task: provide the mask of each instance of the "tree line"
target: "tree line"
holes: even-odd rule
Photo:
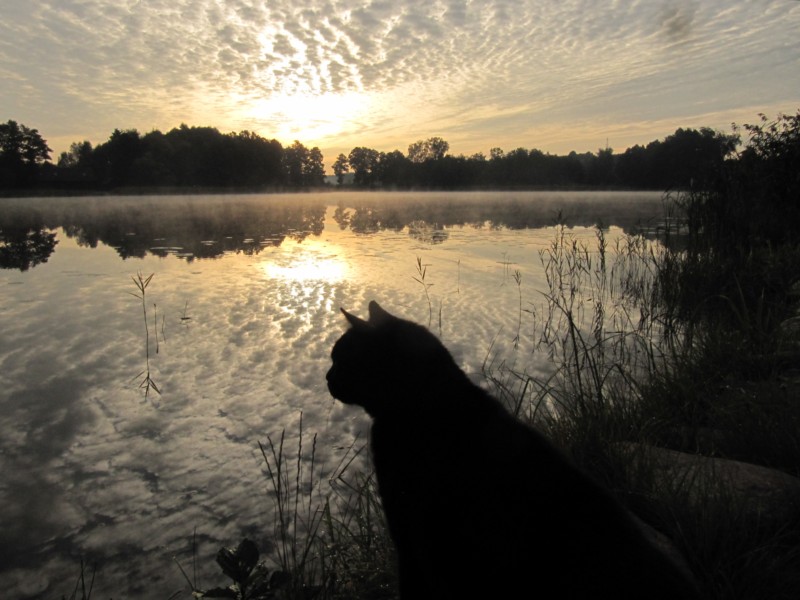
[[[136,129],[114,130],[108,140],[94,147],[89,141],[76,142],[52,164],[50,156],[52,151],[37,130],[11,121],[0,125],[0,190],[43,188],[115,190],[126,188],[232,188],[257,190],[307,188],[326,185],[323,153],[316,147],[308,148],[298,141],[287,147],[249,131],[224,134],[212,127],[189,127],[185,124],[166,133],[155,130],[142,136]],[[469,156],[449,154],[449,143],[437,136],[409,144],[406,154],[399,150],[384,152],[360,146],[338,156],[331,166],[338,186],[377,189],[511,189],[599,187],[603,188],[660,189],[696,187],[707,173],[718,172],[718,168],[733,155],[740,140],[738,133],[726,134],[708,128],[678,129],[671,136],[616,153],[609,147],[581,154],[555,155],[536,149],[517,148],[507,152],[499,148]]]
[[[595,153],[555,155],[536,149],[519,148],[506,152],[500,148],[491,148],[488,158],[482,152],[468,157],[448,155],[449,144],[440,138],[432,138],[411,144],[406,155],[397,150],[386,153],[363,147],[355,147],[348,155],[340,154],[332,166],[339,186],[345,182],[349,172],[354,186],[376,188],[465,189],[476,188],[507,189],[586,187],[653,189],[685,188],[700,184],[705,174],[715,172],[734,152],[740,140],[738,134],[724,134],[705,127],[698,130],[681,128],[663,140],[656,140],[644,146],[636,145],[617,155],[611,148],[600,149]]]
[[[325,176],[322,152],[316,147],[309,149],[298,141],[286,147],[276,140],[268,140],[250,131],[225,134],[213,127],[189,127],[184,124],[165,133],[157,130],[142,135],[135,129],[121,130],[115,129],[107,141],[94,147],[89,141],[74,142],[67,151],[61,153],[55,165],[50,162],[51,150],[36,130],[9,121],[0,126],[0,189],[44,187],[83,189],[156,188],[240,188],[263,189],[289,187],[311,187],[323,185]]]

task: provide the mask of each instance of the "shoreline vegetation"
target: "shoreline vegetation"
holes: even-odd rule
[[[657,190],[689,188],[701,185],[706,174],[719,169],[726,160],[735,160],[741,137],[735,125],[732,133],[724,133],[708,128],[679,128],[667,137],[615,153],[609,146],[590,152],[555,155],[522,147],[506,151],[497,147],[468,156],[449,154],[449,143],[437,136],[409,144],[406,153],[396,149],[389,152],[358,146],[328,162],[333,174],[326,176],[325,159],[318,147],[308,148],[298,140],[287,146],[249,131],[222,133],[214,127],[190,127],[184,124],[165,133],[155,130],[143,135],[134,129],[114,130],[107,141],[94,146],[88,141],[75,142],[53,162],[48,144],[38,131],[11,120],[0,124],[0,196],[37,194],[56,195],[111,193],[118,194],[250,192],[263,193],[336,188],[396,190],[557,190],[596,189]]]
[[[565,227],[558,227],[552,244],[539,255],[549,283],[541,307],[520,296],[520,312],[536,312],[536,330],[516,332],[536,339],[538,352],[547,352],[556,367],[546,378],[526,372],[524,366],[486,361],[482,369],[488,386],[514,412],[546,433],[577,465],[609,488],[640,520],[662,537],[692,573],[705,599],[794,598],[800,584],[800,345],[800,113],[746,127],[749,139],[737,157],[706,169],[697,184],[671,197],[669,223],[659,245],[633,233],[611,248],[599,226],[593,246],[576,240]],[[275,526],[257,543],[234,540],[216,556],[228,586],[209,589],[189,574],[191,557],[176,560],[186,581],[188,589],[175,592],[170,598],[397,598],[393,553],[371,472],[356,467],[366,451],[361,440],[331,473],[321,473],[315,462],[316,437],[302,430],[260,443],[269,498],[275,508]],[[91,597],[90,573],[83,566],[70,599]]]

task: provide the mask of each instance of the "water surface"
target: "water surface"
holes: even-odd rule
[[[0,470],[0,586],[8,597],[59,597],[71,594],[81,557],[100,564],[94,597],[166,597],[184,582],[171,556],[186,556],[196,528],[205,586],[222,583],[212,557],[222,544],[235,545],[244,535],[263,542],[272,529],[272,515],[258,440],[296,435],[301,412],[305,431],[318,433],[317,454],[322,468],[332,469],[355,438],[364,439],[368,423],[359,409],[336,404],[324,386],[330,348],[346,327],[339,306],[365,316],[368,301],[375,298],[390,312],[430,325],[476,381],[486,357],[535,371],[549,368],[527,335],[544,282],[539,253],[552,242],[557,221],[567,222],[576,238],[593,238],[595,224],[602,224],[610,241],[641,226],[652,226],[662,214],[661,196],[649,193],[335,193],[276,196],[128,197],[0,200]],[[152,275],[145,295],[149,341],[147,350],[142,304],[132,277]],[[140,388],[148,352],[150,375],[161,394]],[[520,327],[520,296],[526,309]]]

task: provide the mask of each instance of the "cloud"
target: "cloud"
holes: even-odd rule
[[[684,40],[691,34],[693,22],[696,10],[696,2],[690,2],[682,0],[672,0],[664,3],[660,17],[660,26],[662,31],[670,41],[674,42]]]
[[[211,124],[226,129],[273,128],[287,136],[315,135],[308,142],[361,139],[361,144],[378,145],[405,130],[410,138],[461,131],[465,122],[475,126],[463,139],[486,138],[495,115],[518,115],[510,130],[526,131],[532,125],[590,119],[617,123],[631,113],[657,112],[657,117],[681,118],[701,103],[699,113],[712,111],[715,103],[769,106],[799,100],[785,74],[799,67],[800,45],[795,34],[800,23],[800,4],[783,1],[701,3],[694,0],[640,1],[599,5],[588,0],[566,0],[560,3],[444,0],[429,2],[370,0],[347,4],[336,0],[258,2],[251,0],[144,0],[126,6],[109,0],[45,0],[37,3],[9,0],[0,29],[0,62],[6,88],[0,109],[51,136],[87,130],[100,142],[114,127],[169,128],[180,123]],[[305,126],[303,115],[264,109],[277,99],[306,96],[337,97],[360,94],[369,101],[350,115],[326,116],[324,109],[307,116],[311,124],[328,118],[329,127]],[[656,90],[670,89],[669,102],[660,101]],[[534,145],[536,140],[518,139],[517,145]]]

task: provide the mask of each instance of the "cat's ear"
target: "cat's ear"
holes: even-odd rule
[[[366,321],[348,312],[342,308],[340,308],[341,311],[351,325],[352,326],[357,329],[373,329],[372,325]]]
[[[369,311],[369,323],[374,326],[379,326],[395,319],[392,315],[380,307],[377,302],[373,300],[372,302],[371,300],[368,307]]]

